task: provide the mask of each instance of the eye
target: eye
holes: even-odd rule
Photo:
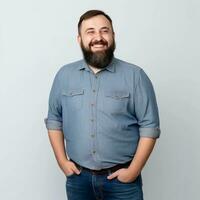
[[[101,29],[101,33],[106,33],[106,34],[110,32],[110,29],[106,27],[104,27]]]
[[[106,29],[101,32],[106,33],[110,32]]]
[[[90,34],[90,35],[95,33],[93,32],[95,31],[91,30],[86,32],[88,33],[86,34]]]

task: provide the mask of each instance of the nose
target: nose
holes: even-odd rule
[[[102,39],[102,35],[101,32],[96,32],[95,37],[96,41],[97,39],[98,41]]]

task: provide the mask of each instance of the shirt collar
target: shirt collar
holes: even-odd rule
[[[111,62],[108,66],[103,69],[103,70],[107,70],[111,72],[115,72],[115,58],[114,56]],[[83,59],[80,65],[79,67],[78,65],[78,70],[86,69],[84,70],[88,71],[91,71],[90,67],[88,65],[84,59]]]

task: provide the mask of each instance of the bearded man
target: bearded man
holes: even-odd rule
[[[152,83],[142,68],[133,64],[120,60],[114,56],[115,46],[115,34],[111,18],[105,12],[98,10],[89,10],[81,16],[78,25],[78,41],[83,53],[83,59],[66,65],[60,68],[55,77],[50,93],[48,115],[45,121],[48,132],[49,139],[59,166],[66,177],[66,192],[68,200],[114,200],[118,199],[129,200],[143,200],[142,179],[141,172],[154,147],[156,140],[160,135],[158,107]]]

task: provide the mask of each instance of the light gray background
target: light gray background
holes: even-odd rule
[[[89,0],[79,1],[75,0],[71,1],[63,0],[54,1],[48,0],[31,0],[1,1],[0,10],[0,122],[0,199],[5,200],[65,200],[65,176],[58,167],[48,140],[47,132],[42,119],[47,115],[47,104],[49,92],[55,74],[62,65],[81,58],[81,52],[76,41],[77,29],[77,23],[80,15],[88,9],[101,9],[105,11],[112,17],[116,34],[117,49],[115,55],[120,58],[138,65],[144,69],[153,82],[158,102],[160,113],[162,134],[156,145],[153,153],[143,171],[144,192],[145,200],[199,200],[200,156],[199,157],[200,128],[199,124],[200,106],[199,52],[200,18],[200,4],[198,0],[168,0],[164,1],[156,0],[148,1],[142,0],[138,1],[134,0],[107,0],[95,1]]]

